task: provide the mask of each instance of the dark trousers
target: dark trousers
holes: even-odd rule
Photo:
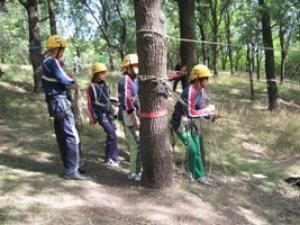
[[[105,162],[108,162],[110,158],[111,159],[115,161],[118,160],[119,153],[117,137],[115,127],[112,121],[108,119],[104,119],[104,120],[99,121],[100,126],[103,128],[107,135],[106,141],[105,158]]]
[[[55,118],[54,121],[54,126],[56,137],[57,142],[59,147],[64,167],[64,173],[65,175],[69,175],[71,176],[75,174],[78,170],[80,162],[80,152],[79,145],[80,147],[80,142],[77,130],[76,131],[75,124],[73,114],[69,114],[61,118]]]
[[[80,162],[80,140],[75,124],[74,116],[71,110],[71,102],[65,98],[58,96],[59,97],[47,98],[48,108],[50,115],[54,117],[54,128],[56,136],[57,143],[61,154],[61,158],[63,162],[64,170],[64,175],[72,176],[79,171],[78,170]]]
[[[176,89],[179,82],[181,82],[182,86],[182,89],[183,91],[186,86],[186,77],[184,76],[182,77],[181,77],[177,79],[176,78],[173,82],[173,91],[176,92]]]

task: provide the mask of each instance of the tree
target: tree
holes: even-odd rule
[[[265,5],[264,0],[259,0],[259,6],[261,7],[262,21],[262,33],[264,46],[265,58],[265,66],[267,85],[268,94],[269,102],[269,110],[273,110],[276,109],[277,105],[278,92],[275,77],[274,51],[273,47],[273,43],[271,25],[271,19],[269,10],[267,6]]]
[[[195,31],[195,18],[194,14],[195,8],[195,4],[194,0],[178,0],[179,11],[180,23],[180,37],[183,39],[190,39],[194,40],[196,38]],[[181,63],[187,67],[187,75],[186,80],[188,80],[189,73],[192,69],[192,68],[197,62],[196,46],[194,42],[181,41],[180,44],[180,49]],[[183,85],[185,89],[186,84],[187,83],[183,84]]]
[[[44,57],[41,52],[42,47],[41,46],[40,30],[39,21],[38,9],[37,0],[19,0],[20,3],[25,7],[27,11],[28,21],[29,39],[29,43],[30,49],[29,48],[31,62],[33,67],[34,75],[34,92],[39,92],[42,90],[41,81],[42,72],[38,69],[43,61]]]
[[[48,8],[49,17],[50,25],[51,34],[53,35],[57,34],[56,22],[55,9],[55,1],[53,0],[47,0]]]
[[[197,24],[199,28],[201,37],[201,42],[202,40],[201,47],[203,64],[207,65],[208,67],[209,63],[209,58],[207,44],[205,43],[207,40],[208,33],[207,29],[208,21],[207,19],[209,15],[208,14],[208,8],[205,4],[204,5],[202,0],[197,0],[197,6],[196,8],[198,13]]]
[[[140,72],[140,76],[144,76],[145,80],[140,82],[141,122],[140,134],[142,155],[143,159],[143,180],[145,185],[149,187],[160,188],[170,187],[173,182],[173,160],[169,142],[168,119],[167,115],[163,113],[166,109],[167,105],[167,100],[161,93],[162,83],[155,79],[163,78],[163,76],[166,72],[166,42],[164,38],[165,34],[165,18],[161,9],[162,5],[162,0],[154,0],[150,1],[144,0],[135,0],[136,30],[137,28],[137,50],[139,58]],[[161,116],[146,116],[152,112],[162,112]]]

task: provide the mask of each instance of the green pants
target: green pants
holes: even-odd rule
[[[187,146],[186,160],[186,169],[190,172],[191,172],[194,179],[197,179],[201,177],[205,176],[205,170],[202,161],[200,147],[200,143],[199,134],[185,131],[181,132],[175,129],[175,133],[179,138],[183,144]]]
[[[130,161],[129,169],[131,173],[140,173],[141,171],[142,163],[142,159],[140,146],[139,133],[133,126],[127,127],[129,126],[125,126],[126,132],[125,131],[126,137],[127,142],[128,140],[130,151],[130,157],[129,161]]]

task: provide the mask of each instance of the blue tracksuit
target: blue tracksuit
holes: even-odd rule
[[[108,162],[110,160],[117,161],[119,153],[119,149],[118,148],[116,131],[113,122],[112,118],[110,114],[109,99],[110,94],[108,84],[104,81],[100,82],[94,82],[89,85],[87,89],[87,101],[91,125],[96,124],[97,120],[107,134],[106,145],[105,158],[105,162]]]
[[[62,66],[58,60],[51,57],[49,57],[44,60],[43,65],[43,70],[44,74],[42,78],[42,85],[44,90],[50,116],[54,118],[54,126],[56,137],[57,143],[59,147],[64,167],[64,175],[72,176],[79,171],[78,170],[80,162],[80,152],[79,147],[80,141],[78,133],[75,126],[74,116],[71,108],[72,104],[68,95],[67,88],[70,85],[74,83],[74,79],[69,77],[63,70]]]

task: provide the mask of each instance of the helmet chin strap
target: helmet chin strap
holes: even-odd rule
[[[55,57],[56,59],[60,59],[58,58],[61,51],[63,47],[62,48],[62,43],[58,49],[57,53]]]
[[[137,75],[133,69],[132,65],[129,65],[131,72],[130,76],[131,75],[133,78],[137,78],[136,77],[138,74]]]

